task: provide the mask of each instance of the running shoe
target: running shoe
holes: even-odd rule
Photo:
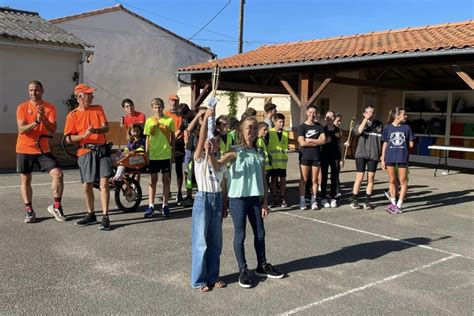
[[[366,210],[373,210],[375,208],[370,202],[366,202],[363,204],[363,208]]]
[[[331,199],[330,203],[330,207],[332,208],[336,208],[337,206],[337,200],[335,199]]]
[[[62,222],[66,221],[66,217],[65,217],[63,212],[62,207],[58,208],[54,208],[54,205],[50,205],[47,210],[48,210],[49,213],[54,216],[56,220]]]
[[[352,200],[351,204],[350,205],[351,208],[356,209],[360,209],[362,208],[360,204],[359,204],[357,200]]]
[[[282,208],[287,208],[288,206],[285,200],[282,200],[281,207]]]
[[[98,228],[99,230],[103,230],[106,231],[110,230],[110,221],[108,216],[103,216],[102,221],[99,227]]]
[[[397,214],[397,209],[396,205],[395,205],[391,203],[384,209],[389,213],[393,215],[396,214]]]
[[[403,207],[400,207],[396,206],[395,208],[396,214],[400,214],[403,213],[402,208]]]
[[[170,217],[171,215],[170,209],[169,209],[168,205],[164,205],[162,208],[162,215],[166,217]]]
[[[256,276],[261,277],[266,277],[270,278],[277,279],[283,278],[284,274],[285,273],[280,272],[274,268],[271,264],[266,263],[261,265],[260,265],[256,268],[255,273]]]
[[[35,213],[32,209],[31,211],[27,211],[24,218],[24,223],[34,223],[36,219]]]
[[[80,226],[81,227],[94,224],[97,222],[96,215],[93,213],[87,213],[87,215],[82,219],[75,223],[76,226]]]
[[[150,206],[145,210],[144,217],[145,218],[149,218],[153,217],[154,213],[154,208]]]
[[[242,269],[239,274],[239,286],[243,287],[244,288],[248,288],[252,287],[252,282],[248,269]]]
[[[305,210],[307,209],[306,202],[304,201],[300,201],[299,206],[301,210]]]
[[[323,199],[321,202],[321,204],[322,204],[324,208],[328,208],[332,206],[331,205],[330,203],[327,199]]]
[[[315,202],[312,202],[311,206],[311,210],[319,210],[320,208],[317,202],[318,201],[313,201]]]
[[[178,193],[177,198],[176,196],[176,201],[177,205],[180,205],[180,207],[183,203],[183,199],[182,194]]]

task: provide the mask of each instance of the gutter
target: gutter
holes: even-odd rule
[[[401,53],[378,55],[343,58],[324,60],[301,62],[271,64],[230,68],[221,68],[220,73],[229,72],[236,72],[252,70],[263,70],[267,69],[303,67],[310,66],[341,64],[354,63],[359,62],[397,59],[414,58],[430,57],[449,56],[454,56],[474,54],[474,48],[467,48],[463,49],[457,49],[441,50],[422,52],[415,52]],[[177,76],[194,74],[211,74],[213,69],[204,69],[206,70],[186,71],[177,71]]]
[[[0,45],[4,45],[16,47],[33,48],[38,49],[38,48],[58,51],[62,51],[76,53],[82,53],[87,48],[80,46],[81,48],[68,47],[64,46],[53,45],[43,44],[38,43],[32,44],[21,43],[11,42],[0,41]]]

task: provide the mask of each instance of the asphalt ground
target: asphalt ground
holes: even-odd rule
[[[257,314],[346,315],[473,315],[474,290],[474,234],[473,230],[474,194],[472,175],[454,172],[446,176],[433,177],[433,170],[414,166],[410,171],[409,195],[403,214],[391,215],[383,210],[387,202],[382,192],[387,188],[387,174],[377,171],[374,200],[377,207],[373,210],[351,210],[347,199],[343,199],[339,208],[314,211],[298,209],[297,181],[299,177],[296,155],[291,154],[289,166],[288,199],[292,207],[284,210],[276,209],[265,219],[267,258],[278,269],[286,273],[286,277],[279,280],[255,278],[257,284],[251,289],[239,288],[237,281],[237,265],[232,246],[233,228],[231,217],[223,221],[224,245],[221,261],[221,278],[229,284],[226,288],[204,293],[190,287],[191,239],[191,209],[172,205],[172,217],[168,219],[158,216],[151,219],[142,218],[147,201],[143,201],[138,212],[125,214],[117,210],[112,197],[111,204],[112,231],[98,231],[98,225],[77,228],[73,223],[83,216],[84,204],[78,169],[65,171],[65,186],[63,202],[68,221],[64,223],[56,222],[46,210],[51,201],[49,174],[34,173],[34,205],[38,220],[35,224],[23,224],[23,206],[19,191],[19,177],[15,174],[0,174],[1,219],[0,224],[0,314],[232,314],[253,315]],[[354,164],[349,160],[341,175],[344,197],[349,197],[354,175]],[[246,245],[247,259],[251,269],[255,268],[252,231],[248,226]],[[148,176],[143,176],[142,183],[146,196]],[[100,201],[96,191],[96,209]]]

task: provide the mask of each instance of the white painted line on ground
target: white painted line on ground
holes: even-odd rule
[[[295,314],[310,308],[348,295],[353,293],[362,291],[364,290],[378,285],[410,274],[433,266],[440,263],[456,258],[460,256],[454,254],[452,255],[432,262],[425,265],[414,268],[385,278],[380,280],[369,283],[360,287],[349,290],[323,299],[303,306],[301,306],[281,314],[279,315],[288,315]]]
[[[35,186],[50,186],[51,184],[51,182],[47,182],[49,183],[40,183],[32,184],[33,188]],[[15,188],[20,188],[20,185],[14,185],[10,186],[0,186],[0,189]],[[81,181],[65,181],[64,184],[72,184],[81,183]]]
[[[354,228],[342,225],[329,222],[308,217],[300,215],[290,213],[286,212],[277,212],[287,215],[316,222],[348,230],[365,234],[385,239],[395,241],[406,244],[438,252],[456,256],[472,260],[474,260],[474,258],[451,252],[432,247],[425,245],[419,244],[404,240],[383,235]]]

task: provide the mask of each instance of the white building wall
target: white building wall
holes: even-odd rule
[[[22,102],[29,99],[27,89],[27,83],[32,80],[38,80],[44,85],[45,91],[43,98],[57,106],[58,130],[60,133],[63,129],[67,108],[64,102],[72,95],[75,84],[73,80],[74,72],[77,72],[82,56],[80,52],[75,53],[71,52],[56,50],[42,49],[35,47],[19,47],[3,45],[0,41],[0,134],[17,133],[16,114],[17,105]]]
[[[151,115],[150,104],[151,99],[155,97],[163,98],[166,103],[167,95],[176,93],[178,89],[178,82],[175,72],[180,67],[211,60],[211,55],[123,11],[115,11],[102,14],[64,22],[57,25],[69,31],[84,40],[94,45],[94,55],[92,61],[84,66],[84,82],[98,88],[94,102],[104,106],[109,121],[118,121],[123,114],[120,102],[125,98],[133,99],[137,110],[143,112],[147,115]]]

